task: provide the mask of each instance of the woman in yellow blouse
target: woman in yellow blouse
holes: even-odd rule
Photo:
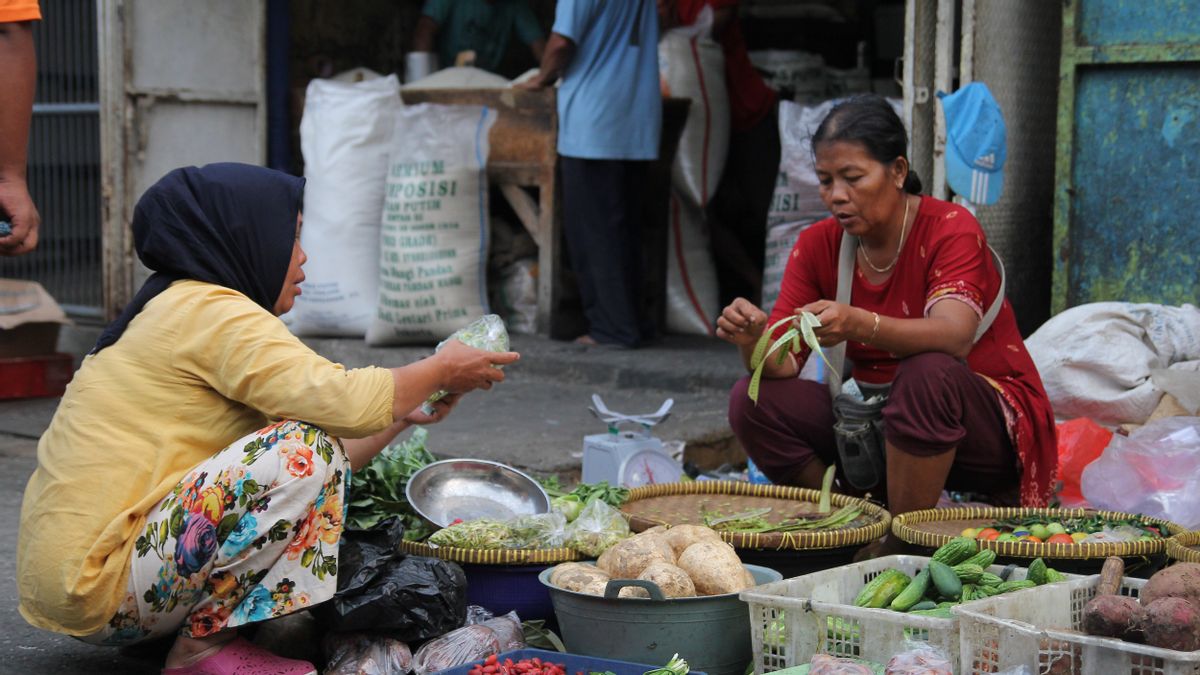
[[[313,664],[279,658],[236,637],[236,627],[302,609],[332,597],[336,587],[337,551],[350,477],[408,425],[434,423],[447,415],[461,394],[504,380],[498,366],[516,361],[518,354],[480,351],[454,341],[429,358],[398,368],[346,369],[319,356],[290,334],[278,317],[289,310],[300,290],[306,256],[298,244],[304,179],[245,164],[214,164],[174,170],[148,190],[135,209],[133,229],[138,256],[154,273],[84,361],[38,446],[38,465],[25,490],[18,547],[19,610],[31,624],[99,644],[124,645],[177,633],[163,673],[184,675],[236,672],[311,673]],[[418,406],[439,389],[451,392],[428,416]]]

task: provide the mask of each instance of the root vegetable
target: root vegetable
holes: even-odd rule
[[[1200,649],[1200,609],[1187,600],[1179,597],[1164,597],[1151,602],[1145,609],[1144,633],[1147,644],[1157,647],[1182,651],[1194,651]]]
[[[685,524],[673,526],[666,531],[665,535],[676,556],[681,555],[689,546],[700,541],[721,541],[720,536],[716,531],[704,526]]]
[[[697,594],[694,583],[685,571],[677,566],[660,561],[656,561],[647,566],[637,579],[652,581],[660,588],[664,596],[669,598],[682,597],[693,597]],[[648,593],[642,589],[638,589],[642,597],[648,597]]]
[[[585,592],[583,588],[595,582],[606,584],[609,578],[608,574],[595,566],[576,563],[565,563],[558,566],[550,576],[550,580],[553,585],[570,591]]]
[[[1108,595],[1098,595],[1088,602],[1083,611],[1083,629],[1090,635],[1127,639],[1133,638],[1140,631],[1143,621],[1143,608],[1136,600],[1128,596]]]
[[[1181,598],[1200,608],[1200,563],[1178,563],[1154,574],[1140,592],[1140,597],[1143,604],[1147,606],[1162,598],[1172,597]]]
[[[742,564],[733,548],[724,542],[710,540],[692,544],[680,556],[677,565],[685,571],[694,583],[698,595],[719,595],[739,592],[748,587]]]
[[[604,552],[597,561],[597,566],[607,572],[612,578],[625,579],[636,579],[647,566],[653,562],[658,561],[675,564],[675,553],[662,534],[655,533],[643,533],[619,542]]]

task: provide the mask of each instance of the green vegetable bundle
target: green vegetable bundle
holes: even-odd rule
[[[474,321],[465,327],[458,330],[448,338],[437,345],[435,351],[440,351],[449,340],[456,339],[468,346],[483,350],[495,352],[505,352],[509,350],[509,337],[503,321],[498,315],[488,314]],[[439,391],[430,396],[422,408],[428,414],[432,414],[432,404],[447,395],[447,391]]]
[[[551,506],[552,510],[562,513],[567,518],[568,522],[574,522],[589,503],[595,500],[599,500],[615,508],[620,507],[627,499],[630,491],[626,488],[610,486],[607,481],[591,484],[582,483],[569,492],[563,492],[557,478],[540,480],[542,487],[552,499]]]
[[[437,460],[425,447],[428,436],[428,430],[418,427],[407,440],[395,442],[383,450],[366,466],[352,474],[348,513],[346,524],[348,529],[368,529],[387,517],[395,515],[400,517],[406,527],[404,537],[407,541],[424,539],[433,529],[415,513],[405,496],[405,489],[409,479],[418,470]]]

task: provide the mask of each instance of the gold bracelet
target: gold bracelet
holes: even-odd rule
[[[878,333],[880,325],[880,316],[876,312],[872,312],[874,319],[874,323],[872,332],[868,339],[864,342],[869,344],[874,341]]]

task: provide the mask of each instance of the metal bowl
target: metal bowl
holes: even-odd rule
[[[439,527],[447,527],[456,519],[467,521],[483,518],[502,520],[525,515],[532,515],[549,512],[550,499],[539,484],[529,476],[511,467],[493,461],[470,459],[452,459],[432,463],[415,472],[406,486],[406,498],[419,515]]]

